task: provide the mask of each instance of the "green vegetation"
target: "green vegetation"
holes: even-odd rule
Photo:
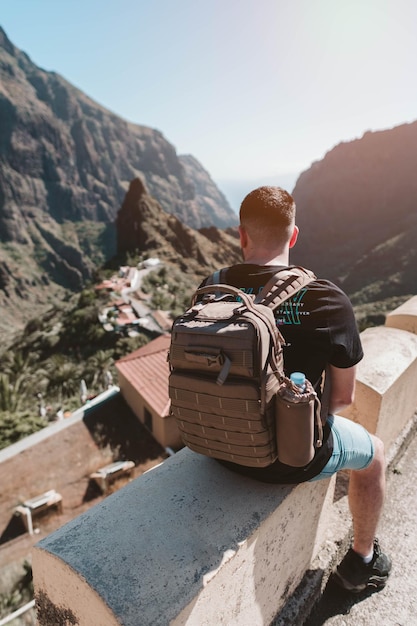
[[[24,263],[26,259],[25,258],[25,254],[24,250],[21,245],[17,244],[13,242],[9,242],[7,243],[3,243],[2,246],[3,251],[7,253],[10,259],[14,260],[18,264]]]
[[[84,220],[80,222],[64,222],[62,226],[62,233],[65,239],[72,242],[75,247],[79,246],[85,255],[97,266],[101,266],[104,262],[110,251],[112,251],[115,245],[112,241],[114,235],[109,226],[101,222],[96,222],[89,220]]]
[[[48,425],[48,421],[40,416],[27,412],[12,413],[8,411],[0,411],[0,449],[1,449],[19,441],[29,435],[40,430]]]
[[[1,354],[0,389],[0,450],[39,430],[55,419],[58,411],[73,411],[81,406],[81,381],[85,381],[89,398],[106,389],[110,380],[117,384],[117,375],[114,363],[123,356],[146,344],[152,337],[144,331],[133,338],[122,332],[107,332],[97,318],[110,299],[109,293],[95,290],[92,284],[67,302],[56,304],[45,314],[29,321],[18,339]],[[163,265],[146,275],[142,287],[143,291],[151,295],[150,308],[169,310],[174,317],[189,305],[191,295],[196,285],[195,277],[182,273],[174,267]],[[99,271],[95,277],[96,284],[115,272],[108,268]],[[136,266],[139,258],[131,256],[129,265]]]
[[[367,301],[364,299],[362,294],[355,294],[352,298],[356,318],[358,323],[358,327],[360,332],[364,331],[366,328],[371,327],[384,325],[386,317],[386,314],[398,307],[413,296],[411,295],[390,297],[383,300],[373,302]]]
[[[177,316],[188,307],[190,303],[191,295],[197,286],[195,277],[180,272],[177,268],[165,265],[143,277],[142,290],[146,293],[152,294],[150,303],[153,309],[170,310],[173,317]]]
[[[15,583],[8,594],[0,594],[0,618],[4,618],[12,613],[16,610],[32,600],[34,592],[33,585],[32,569],[30,565],[27,561],[24,561],[22,566],[23,568],[23,573]]]
[[[1,355],[0,392],[0,449],[5,447],[46,426],[50,419],[55,419],[58,410],[72,411],[81,406],[80,391],[81,380],[85,380],[89,397],[104,391],[111,379],[116,382],[115,360],[147,343],[151,337],[144,334],[132,338],[104,330],[98,320],[98,313],[103,302],[93,289],[85,289],[67,309],[54,308],[42,317],[31,320],[18,340]]]
[[[97,318],[110,299],[109,294],[95,289],[91,285],[69,301],[55,305],[43,316],[30,320],[18,340],[1,354],[0,389],[0,449],[5,447],[46,426],[50,420],[55,419],[58,411],[73,411],[81,405],[81,381],[85,381],[88,396],[92,397],[106,389],[110,381],[118,381],[114,363],[121,357],[147,343],[152,337],[144,332],[132,338],[122,332],[107,332]],[[189,306],[191,296],[197,284],[195,276],[180,272],[177,267],[165,263],[144,276],[141,289],[151,296],[149,304],[154,309],[169,310],[173,318]],[[357,296],[355,310],[361,332],[369,326],[384,324],[385,313],[400,305],[408,297],[391,299],[374,303],[362,303],[361,298]],[[97,284],[115,272],[109,267],[97,273],[95,280]],[[134,266],[143,259],[132,254],[124,263]]]

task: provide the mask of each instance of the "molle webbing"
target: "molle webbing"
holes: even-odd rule
[[[171,412],[176,421],[184,444],[196,452],[215,458],[253,467],[266,467],[277,459],[274,399],[283,377],[282,345],[283,339],[277,327],[274,312],[277,307],[314,279],[314,275],[301,268],[289,268],[277,272],[256,298],[235,287],[220,282],[227,274],[227,269],[214,273],[203,287],[195,292],[191,308],[174,321],[171,338],[169,389]]]

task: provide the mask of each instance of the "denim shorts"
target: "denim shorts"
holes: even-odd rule
[[[328,478],[338,471],[347,469],[358,470],[364,469],[369,466],[373,459],[374,455],[374,447],[373,442],[367,430],[359,424],[340,416],[329,416],[328,420],[333,436],[333,452],[328,462],[320,474],[313,478],[312,481]]]

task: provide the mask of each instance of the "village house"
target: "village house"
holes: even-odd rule
[[[170,343],[170,334],[164,334],[151,342],[119,360],[115,364],[118,375],[118,382],[122,395],[132,411],[165,449],[177,450],[183,446],[177,426],[174,419],[170,414],[170,402],[168,392],[168,386],[169,366],[167,360],[167,355]]]

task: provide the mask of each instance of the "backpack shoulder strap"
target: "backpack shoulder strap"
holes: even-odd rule
[[[298,266],[293,266],[279,271],[268,281],[256,298],[254,302],[263,304],[271,308],[275,308],[290,298],[301,289],[311,282],[317,279],[315,275],[312,271]]]
[[[227,271],[228,268],[221,268],[223,269],[217,270],[210,275],[207,279],[205,283],[205,286],[210,285],[220,284],[223,282],[224,276]]]

